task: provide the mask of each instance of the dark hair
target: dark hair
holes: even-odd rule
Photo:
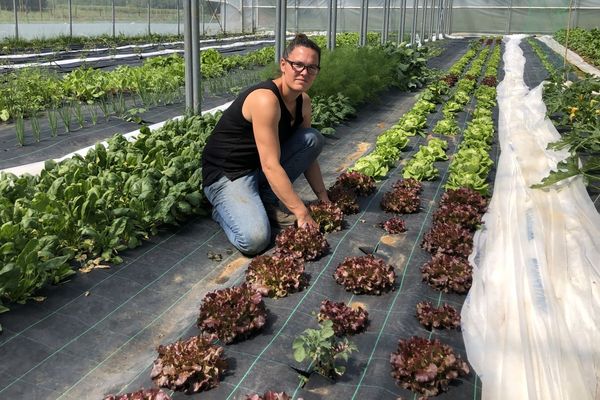
[[[312,49],[316,51],[318,56],[319,64],[320,66],[321,54],[321,49],[315,42],[308,38],[305,34],[301,33],[297,33],[294,38],[290,41],[288,45],[284,51],[283,58],[288,58],[289,55],[295,48],[300,46]]]

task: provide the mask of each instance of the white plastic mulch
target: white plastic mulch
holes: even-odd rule
[[[566,56],[567,61],[581,70],[587,73],[595,76],[600,77],[600,70],[589,64],[580,56],[576,53],[570,50],[565,53],[566,48],[554,40],[551,36],[546,35],[536,38],[545,44],[557,53],[564,57]]]
[[[484,218],[484,227],[475,236],[473,253],[470,260],[474,267],[473,284],[462,310],[462,328],[469,361],[482,379],[482,399],[554,400],[600,400],[600,218],[579,177],[546,190],[530,189],[531,185],[539,182],[567,154],[546,150],[546,145],[560,137],[550,121],[546,119],[541,85],[529,91],[523,80],[525,60],[519,45],[523,35],[505,36],[506,48],[504,56],[505,79],[498,86],[500,155],[490,207]]]

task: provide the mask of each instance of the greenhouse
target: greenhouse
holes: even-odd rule
[[[367,399],[600,400],[600,0],[159,0],[0,0],[0,399],[123,400],[212,399],[216,400]]]

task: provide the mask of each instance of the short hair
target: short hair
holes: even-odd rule
[[[320,66],[321,54],[321,49],[315,42],[308,38],[305,34],[301,33],[297,33],[293,39],[288,44],[284,51],[283,58],[287,58],[292,51],[297,47],[304,47],[312,49],[316,51],[318,55],[319,64]]]

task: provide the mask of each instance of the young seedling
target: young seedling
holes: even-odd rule
[[[342,360],[347,362],[349,355],[353,352],[358,350],[356,346],[345,338],[341,339],[336,339],[333,327],[333,322],[330,320],[324,320],[320,325],[319,329],[307,329],[299,336],[294,340],[292,345],[294,358],[297,362],[302,362],[307,358],[310,362],[310,372],[316,372],[326,377],[333,379],[344,374],[346,368],[342,365],[338,365],[335,361]],[[301,375],[301,380],[306,379]]]

